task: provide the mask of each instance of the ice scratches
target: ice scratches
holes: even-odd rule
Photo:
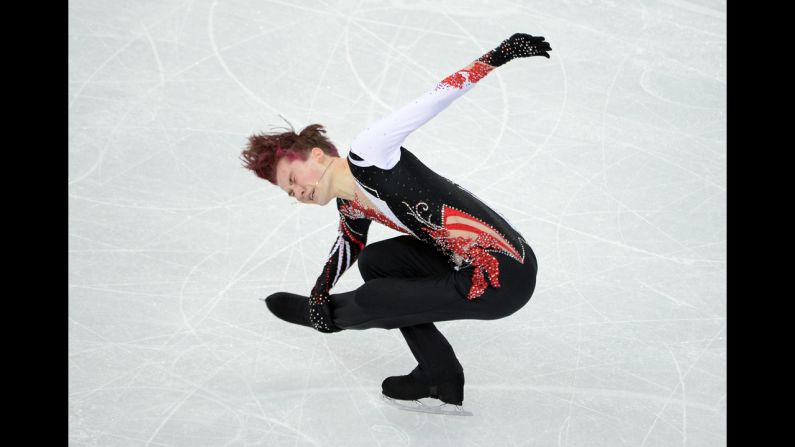
[[[108,63],[124,52],[127,48],[138,40],[141,36],[134,36],[101,63],[81,85],[68,105],[68,109],[71,111],[73,105],[80,97],[83,91],[91,82],[96,75],[101,72]]]
[[[687,415],[686,408],[688,405],[685,394],[684,385],[685,379],[698,363],[703,356],[709,349],[712,344],[724,330],[726,326],[724,324],[715,334],[701,352],[698,357],[694,360],[686,371],[682,374],[679,364],[670,348],[668,344],[665,345],[672,357],[674,365],[677,371],[679,380],[677,385],[671,392],[665,400],[662,407],[655,417],[644,437],[640,447],[645,446],[646,442],[653,431],[658,421],[671,401],[675,401],[672,396],[681,388],[682,399],[680,401],[683,407],[683,419],[682,423],[683,431],[683,445],[686,445],[686,419]],[[709,411],[716,412],[716,408],[704,405]]]
[[[601,173],[603,173],[602,178],[606,192],[608,189],[606,185],[607,179],[607,169],[605,143],[606,139],[606,125],[608,110],[608,106],[614,90],[618,76],[622,73],[625,64],[632,54],[629,50],[625,49],[625,54],[617,68],[605,97],[601,117],[600,148],[602,156],[602,169]],[[636,47],[638,41],[644,36],[640,35],[633,43],[632,47]]]
[[[143,37],[141,34],[135,34],[126,42],[100,64],[82,84],[69,103],[68,108],[71,112],[72,107],[81,95],[83,90],[89,85],[90,85],[94,77],[104,69],[106,65],[121,54],[131,45],[139,40]],[[162,22],[171,19],[172,13],[181,8],[181,6],[162,14],[159,19],[152,23],[151,27],[158,25]],[[125,29],[123,31],[129,32],[129,30]],[[70,11],[70,20],[72,15]]]
[[[193,324],[188,317],[185,311],[184,300],[185,302],[185,289],[194,273],[208,260],[217,255],[220,251],[216,251],[207,255],[197,263],[195,264],[184,278],[180,289],[178,298],[179,308],[183,323],[190,333],[198,338],[198,335]],[[203,305],[194,315],[197,315],[201,313],[204,307]],[[171,341],[170,339],[166,344]]]
[[[678,306],[684,306],[692,308],[697,308],[691,304],[684,301],[676,298],[662,291],[657,289],[646,283],[642,281],[638,280],[641,285],[663,297],[669,300]]]
[[[506,86],[498,70],[494,70],[490,73],[497,82],[503,105],[502,109],[502,115],[499,120],[500,126],[496,131],[496,135],[489,151],[486,155],[478,160],[478,163],[474,164],[475,167],[467,172],[458,173],[455,177],[459,180],[467,179],[479,172],[482,166],[487,166],[490,160],[501,145],[507,127],[507,123],[510,112],[510,103]],[[477,49],[477,54],[484,54],[490,50],[490,48],[485,48],[479,43],[477,38],[463,26],[451,16],[446,11],[441,14],[455,25],[472,43],[472,47]]]
[[[371,100],[380,105],[390,112],[395,109],[385,102],[373,91],[368,86],[364,79],[359,74],[355,67],[355,65],[350,52],[350,43],[349,39],[350,29],[350,24],[355,23],[353,19],[348,19],[342,32],[344,39],[344,45],[346,61],[354,79],[362,90]],[[361,27],[363,31],[371,35],[374,39],[378,37],[370,31],[362,27]],[[408,59],[408,57],[403,51],[401,55]]]
[[[558,446],[568,445],[568,440],[574,404],[573,404],[577,391],[576,383],[577,381],[577,375],[580,368],[580,362],[582,355],[581,345],[582,343],[582,325],[578,325],[577,343],[576,352],[577,352],[576,363],[573,373],[573,377],[571,381],[572,384],[570,388],[571,391],[568,404],[569,404],[569,409],[558,436]],[[565,427],[565,437],[563,431],[563,427]],[[610,417],[610,416],[602,414],[603,416]],[[595,410],[590,410],[599,413]],[[563,443],[560,442],[562,438]]]
[[[361,421],[367,416],[359,404],[366,401],[360,397],[365,397],[369,392],[363,391],[367,388],[353,371],[354,369],[347,366],[344,361],[339,358],[330,348],[328,342],[328,337],[322,337],[322,343],[327,353],[334,363],[345,370],[344,375],[354,382],[354,386],[346,385],[345,387],[344,394],[355,409]],[[375,435],[372,430],[368,430],[367,433],[373,442],[378,445],[382,445]],[[368,405],[367,411],[372,411]],[[379,412],[383,413],[379,407]]]
[[[683,0],[662,0],[662,2],[693,13],[705,15],[724,21],[726,21],[726,12],[717,10],[690,2]],[[721,2],[721,4],[725,4],[725,2]]]
[[[625,249],[635,252],[653,257],[662,259],[684,265],[691,265],[698,260],[690,258],[682,258],[649,251],[629,244],[621,241],[613,240],[599,236],[595,234],[573,228],[562,224],[561,221],[556,222],[538,217],[537,220],[549,223],[556,226],[558,230],[556,241],[556,245],[558,249],[558,257],[562,259],[559,249],[560,239],[559,232],[561,228],[590,238],[602,242],[618,246]]]
[[[215,30],[215,11],[218,1],[214,0],[211,5],[209,10],[208,31],[208,36],[216,59],[229,78],[236,84],[252,99],[274,113],[278,114],[279,110],[275,108],[261,98],[247,87],[232,71],[228,66],[220,52],[216,41]]]
[[[622,389],[591,387],[577,387],[577,394],[594,398],[633,400],[653,402],[663,405],[673,403],[708,412],[716,412],[716,406],[684,399],[673,398],[679,388],[678,384],[669,394],[659,394],[624,390]],[[487,385],[468,384],[467,390],[476,390],[488,394],[498,391],[515,394],[516,391],[531,391],[549,394],[571,394],[571,387],[551,385],[525,385],[518,383]],[[617,422],[622,422],[623,419],[601,413],[584,406],[578,407],[612,419]],[[679,379],[683,380],[687,372]]]
[[[155,59],[158,70],[160,81],[160,87],[163,87],[165,85],[165,81],[164,68],[160,58],[160,56],[156,46],[152,38],[148,28],[144,23],[141,23],[141,26],[144,31],[145,36],[152,49],[153,55]]]
[[[203,385],[213,378],[231,362],[248,353],[245,352],[240,352],[238,355],[231,357],[226,361],[219,365],[212,373],[207,375],[200,383],[195,385],[192,390],[185,395],[181,400],[174,404],[170,410],[150,436],[145,445],[148,447],[159,433],[162,428],[166,425],[171,418],[182,406],[190,398],[198,391],[202,389]],[[236,413],[236,411],[220,400],[214,400],[231,411],[231,412]],[[243,424],[239,414],[235,414],[237,418],[239,425]]]
[[[188,318],[184,310],[184,290],[193,274],[203,263],[219,253],[217,252],[208,255],[197,263],[185,277],[180,291],[179,300],[180,312],[183,318],[183,322],[193,335],[198,336],[193,325],[200,325],[207,318],[208,318],[229,289],[236,284],[239,279],[246,276],[262,264],[266,262],[275,255],[272,255],[244,272],[245,267],[252,260],[280,229],[283,226],[290,221],[289,217],[295,215],[299,212],[296,210],[279,224],[272,228],[270,232],[262,238],[260,244],[253,248],[248,257],[241,261],[240,265],[236,271],[232,274],[226,285],[212,297],[209,302],[200,307],[193,317]],[[201,319],[195,324],[191,321],[198,315],[202,315]]]
[[[532,153],[521,162],[514,164],[514,167],[501,175],[502,178],[514,178],[517,172],[522,172],[527,164],[534,160],[545,148],[550,140],[556,133],[559,126],[563,119],[568,102],[568,79],[566,74],[563,53],[557,51],[551,60],[559,61],[558,63],[561,71],[562,81],[562,88],[560,106],[556,120],[542,142],[538,146]],[[480,190],[479,193],[484,193],[498,183],[496,181]]]
[[[315,102],[322,85],[326,77],[330,67],[335,59],[334,57],[342,39],[340,35],[336,40],[333,46],[328,52],[328,56],[321,72],[317,77],[317,82],[310,100],[307,112],[306,121],[312,122]],[[347,35],[348,24],[345,29],[344,34]]]

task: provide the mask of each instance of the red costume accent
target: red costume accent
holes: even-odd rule
[[[374,220],[390,228],[405,234],[410,234],[404,229],[395,224],[385,215],[376,209],[371,209],[366,207],[362,204],[359,201],[358,195],[355,195],[355,200],[350,202],[352,208],[361,213],[362,217],[372,220]]]
[[[450,75],[441,81],[439,85],[444,85],[458,89],[462,89],[467,79],[462,73],[467,73],[469,82],[474,84],[484,77],[495,68],[489,65],[479,61],[475,61],[473,66],[470,68],[466,68]]]
[[[489,283],[496,288],[500,287],[499,278],[499,261],[485,249],[496,249],[500,252],[510,255],[523,264],[523,260],[516,249],[509,244],[502,242],[490,234],[475,226],[464,223],[448,223],[451,217],[461,218],[476,222],[493,230],[498,234],[491,226],[473,216],[456,209],[443,205],[443,212],[444,217],[442,228],[436,230],[425,227],[422,228],[435,239],[440,245],[464,259],[470,261],[474,269],[472,277],[472,285],[466,299],[472,300],[483,294]],[[455,229],[466,230],[476,234],[476,238],[469,238],[462,236],[450,237],[450,231]],[[488,272],[488,283],[484,276],[484,272]]]

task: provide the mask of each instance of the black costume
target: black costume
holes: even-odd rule
[[[459,319],[497,319],[510,315],[526,304],[534,291],[537,265],[533,251],[518,230],[503,217],[466,189],[433,171],[401,144],[407,136],[432,118],[473,87],[496,67],[514,58],[536,55],[548,56],[549,45],[542,38],[517,33],[468,66],[443,79],[435,88],[365,129],[352,142],[347,159],[356,184],[355,200],[336,199],[340,218],[338,235],[307,303],[309,313],[292,322],[309,325],[322,332],[334,332],[344,329],[399,328],[418,362],[418,371],[426,377],[442,379],[455,376],[463,371],[450,345],[432,322]],[[331,295],[330,290],[356,259],[365,283],[354,291]],[[367,245],[367,232],[373,220],[405,234],[394,238]],[[365,206],[365,198],[373,207]]]

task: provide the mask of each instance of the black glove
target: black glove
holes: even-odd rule
[[[278,292],[269,296],[264,300],[269,310],[277,317],[290,323],[314,328],[321,332],[328,333],[341,331],[342,329],[333,324],[330,314],[330,304],[327,298],[324,304],[318,303],[314,304],[312,299],[304,296],[286,292]],[[319,317],[312,317],[319,314]]]
[[[550,57],[547,51],[552,51],[549,43],[544,41],[544,37],[535,37],[528,34],[520,33],[516,33],[509,38],[503,41],[499,46],[482,56],[477,60],[495,67],[498,67],[515,58],[519,58],[542,55],[548,58]]]
[[[333,322],[330,299],[327,294],[319,294],[321,295],[309,297],[309,311],[308,315],[309,321],[312,327],[317,330],[324,333],[332,333],[341,331],[342,329],[336,326]]]

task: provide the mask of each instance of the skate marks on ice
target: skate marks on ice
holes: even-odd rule
[[[461,406],[445,403],[430,405],[417,400],[403,400],[393,399],[382,394],[381,395],[381,399],[391,406],[407,411],[458,416],[473,416],[473,413],[466,410]]]

